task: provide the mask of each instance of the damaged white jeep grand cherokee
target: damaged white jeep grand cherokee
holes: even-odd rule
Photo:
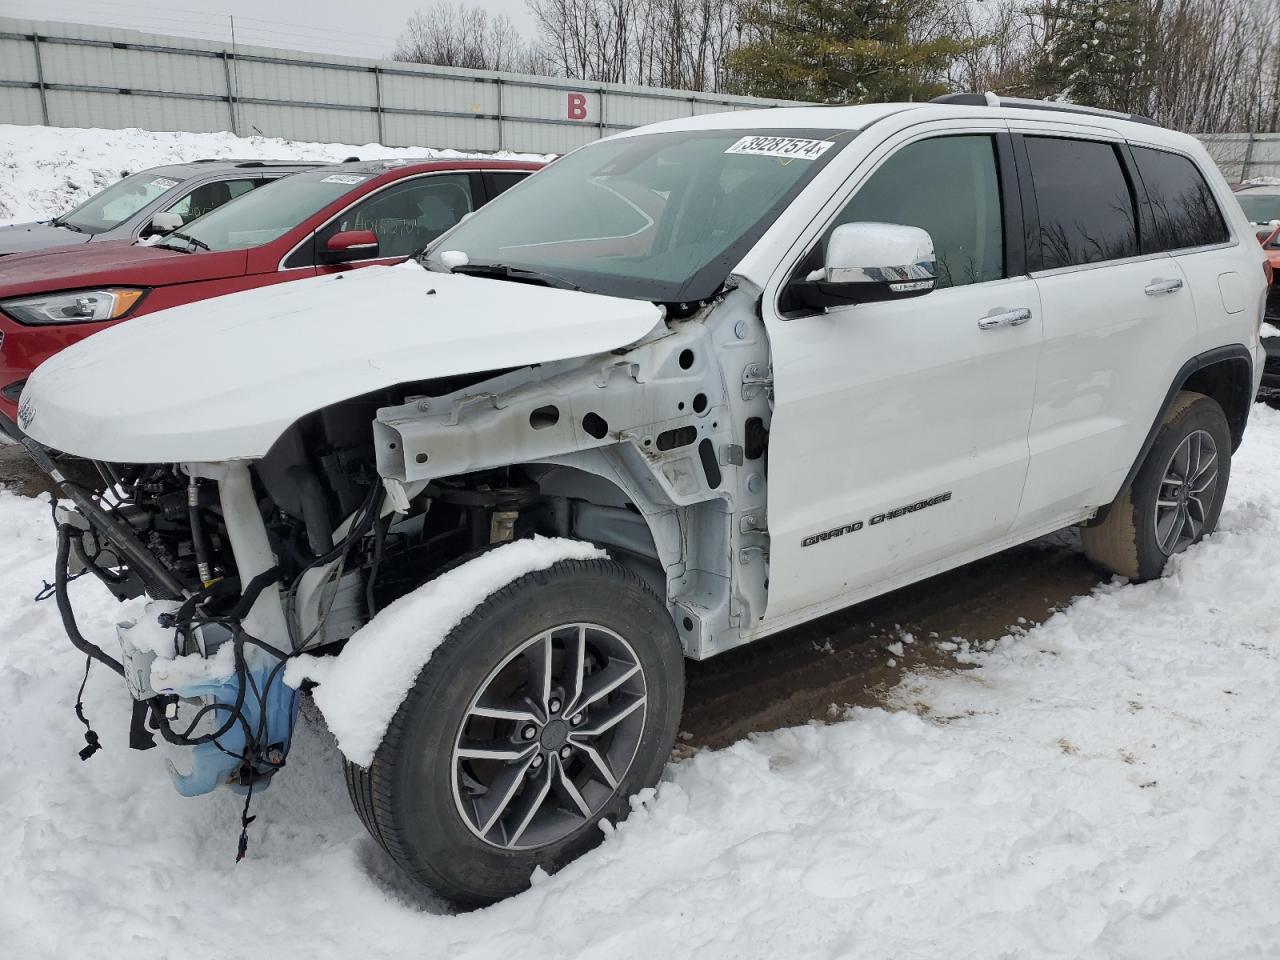
[[[1082,525],[1084,549],[1102,566],[1135,580],[1159,576],[1167,558],[1213,531],[1262,367],[1258,335],[1267,287],[1263,253],[1222,178],[1196,141],[1132,117],[964,95],[933,104],[781,109],[694,117],[623,133],[569,154],[449,231],[416,262],[300,281],[159,312],[89,338],[39,368],[22,394],[22,428],[39,443],[98,462],[98,489],[66,481],[36,442],[28,446],[73,504],[59,509],[56,593],[72,642],[122,675],[136,703],[131,742],[145,748],[153,731],[192,749],[191,772],[173,779],[189,795],[225,784],[246,792],[283,773],[302,689],[311,689],[344,754],[352,802],[373,835],[410,876],[463,903],[485,903],[525,888],[535,867],[554,870],[601,840],[600,821],[625,815],[629,796],[658,781],[679,726],[684,657],[704,658],[1068,525]],[[81,635],[66,583],[86,570],[129,604],[111,654]]]

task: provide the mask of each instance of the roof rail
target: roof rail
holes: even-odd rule
[[[328,161],[276,160],[248,160],[234,163],[237,168],[265,168],[283,166],[319,166],[328,165]]]
[[[201,158],[190,161],[179,161],[173,165],[182,165],[186,163],[199,164],[219,163],[232,165],[238,168],[250,168],[280,166],[316,166],[327,165],[329,161],[310,161],[282,159],[278,160],[245,159],[221,157]]]
[[[1137,114],[1128,114],[1104,109],[1059,102],[998,96],[989,92],[984,94],[974,93],[956,93],[944,95],[933,99],[931,103],[970,106],[986,106],[1049,111],[1106,117],[1155,126],[1160,125],[1150,117]]]

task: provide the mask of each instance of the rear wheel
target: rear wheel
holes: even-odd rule
[[[1216,401],[1199,393],[1181,392],[1163,419],[1154,442],[1133,481],[1119,494],[1102,523],[1082,530],[1082,546],[1091,560],[1110,571],[1140,581],[1160,576],[1169,557],[1202,539],[1215,530],[1229,480],[1232,439],[1226,416]]]
[[[410,875],[444,895],[467,904],[483,904],[525,889],[536,866],[552,872],[601,841],[600,820],[624,817],[629,796],[658,780],[677,733],[683,695],[683,655],[667,610],[653,592],[633,574],[612,561],[565,561],[521,578],[491,596],[457,626],[434,653],[395,716],[370,768],[346,765],[347,781],[356,810],[383,847]]]

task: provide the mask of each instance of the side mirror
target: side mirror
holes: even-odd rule
[[[153,215],[150,222],[142,233],[142,237],[159,236],[166,235],[182,227],[184,223],[182,216],[172,211],[160,211]]]
[[[920,296],[933,290],[936,283],[936,262],[933,243],[927,231],[916,227],[886,223],[864,222],[838,225],[829,238],[824,266],[793,285],[798,299],[806,305],[817,308]]]
[[[379,240],[372,230],[350,230],[336,233],[329,238],[320,252],[320,259],[322,263],[335,264],[377,258],[379,254]]]

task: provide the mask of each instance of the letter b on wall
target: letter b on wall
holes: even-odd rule
[[[587,98],[585,94],[581,93],[572,92],[567,94],[567,102],[566,115],[568,120],[587,120]]]

